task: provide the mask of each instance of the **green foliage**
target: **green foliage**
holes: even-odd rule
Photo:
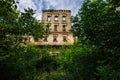
[[[110,1],[98,0],[93,1],[89,0],[86,0],[83,5],[81,9],[79,10],[78,15],[77,14],[75,18],[74,16],[73,23],[73,29],[77,30],[74,32],[78,35],[76,36],[82,37],[80,38],[88,42],[98,45],[103,45],[107,47],[118,46],[120,45],[118,44],[120,40],[119,39],[120,35],[119,37],[120,22],[119,24],[120,18],[119,20],[120,14],[120,12],[116,11],[117,6],[116,8],[115,4],[111,3]],[[75,29],[76,28],[78,29]],[[77,34],[78,33],[80,34]]]
[[[92,52],[96,49],[93,47],[91,47],[87,45],[83,45],[82,43],[77,43],[72,46],[67,47],[63,47],[61,50],[61,52],[58,56],[58,59],[61,65],[60,65],[59,69],[63,71],[66,76],[63,77],[66,78],[62,80],[64,80],[68,79],[69,80],[76,80],[74,79],[83,80],[89,80],[93,78],[95,78],[95,76],[96,76],[94,72],[95,72],[96,68],[95,70],[96,63],[97,65],[96,61],[98,57],[97,54],[96,54]]]
[[[115,8],[118,8],[120,1],[118,0],[87,0],[83,3],[82,8],[81,8],[76,16],[72,18],[73,25],[72,27],[74,32],[76,36],[78,36],[82,43],[84,43],[88,45],[90,45],[96,49],[92,50],[91,55],[87,55],[86,58],[80,58],[80,61],[77,63],[82,63],[82,64],[79,65],[85,65],[81,71],[84,71],[84,67],[86,71],[82,73],[83,80],[92,80],[90,79],[99,80],[118,80],[120,79],[119,68],[118,69],[119,65],[119,49],[120,45],[119,44],[120,38],[119,40],[120,34],[119,36],[120,22],[119,24],[120,18],[120,12]],[[89,71],[88,73],[89,70],[92,75],[88,75]],[[81,60],[86,61],[83,63],[81,62]],[[84,79],[84,75],[88,77],[86,77]],[[89,65],[91,65],[91,69],[90,67]]]
[[[32,35],[32,36],[42,38],[43,36],[43,31],[44,33],[43,27],[43,23],[40,23],[40,21],[36,20],[33,16],[35,12],[36,11],[31,10],[33,9],[27,8],[29,9],[25,9],[25,12],[22,12],[19,16],[17,26],[12,29],[16,31],[15,34],[22,34],[22,35],[26,34],[27,36]]]
[[[119,28],[120,30],[120,12],[115,9],[119,6],[119,0],[85,0],[85,1],[82,6],[78,13],[75,17],[72,17],[72,30],[77,37],[78,35],[78,43],[77,41],[74,45],[68,46],[63,46],[59,48],[54,48],[50,46],[38,47],[28,44],[22,42],[23,38],[22,36],[24,35],[28,37],[30,36],[34,36],[36,38],[41,38],[46,37],[49,33],[49,25],[51,24],[46,25],[43,29],[44,23],[40,22],[33,17],[35,11],[29,8],[24,10],[26,11],[25,12],[21,12],[17,11],[16,1],[12,0],[4,0],[0,1],[0,80],[55,80],[108,80],[119,80],[120,78],[120,68],[119,70],[120,62],[120,53],[119,55],[120,50],[120,46],[119,41],[120,33]],[[58,51],[59,53],[55,55],[54,56],[49,53],[53,51]]]
[[[1,73],[0,74],[1,80],[8,80],[6,79],[13,80],[33,80],[35,79],[39,80],[39,79],[40,76],[45,77],[43,76],[42,75],[45,73],[49,74],[50,71],[53,71],[57,69],[57,65],[58,65],[54,58],[48,55],[48,51],[45,49],[40,49],[36,47],[29,45],[24,45],[26,46],[21,45],[15,46],[17,45],[11,45],[13,46],[9,46],[12,48],[8,50],[10,51],[5,55],[0,56],[0,69]],[[38,79],[37,78],[38,76]]]
[[[21,43],[22,37],[24,35],[29,35],[36,36],[41,38],[42,36],[43,31],[44,31],[42,27],[43,27],[43,24],[41,23],[33,17],[34,12],[33,10],[28,8],[24,13],[17,11],[17,9],[16,2],[13,0],[4,0],[0,1],[0,80],[33,80],[37,69],[36,68],[36,62],[40,59],[41,52],[37,49],[36,48],[26,44]]]
[[[29,46],[29,48],[13,45],[11,45],[9,50],[10,51],[6,53],[8,54],[0,56],[0,67],[1,75],[0,73],[1,79],[1,80],[5,80],[9,79],[10,80],[15,80],[17,79],[22,80],[26,80],[24,79],[29,80],[30,80],[29,76],[30,73],[34,72],[33,67],[33,63],[35,58],[33,60],[33,57],[35,57],[34,55],[38,56],[37,55],[37,54],[34,49],[31,48]],[[27,79],[27,77],[28,76],[29,79]],[[33,51],[33,49],[34,50],[34,54]]]

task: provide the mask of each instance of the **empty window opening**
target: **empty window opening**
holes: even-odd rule
[[[57,36],[53,36],[53,42],[57,42]]]
[[[58,16],[55,16],[55,21],[58,21]]]
[[[66,21],[66,16],[63,16],[62,19],[62,21]]]
[[[63,36],[63,42],[66,42],[67,41],[67,37],[65,36]]]
[[[50,21],[51,20],[51,16],[47,16],[47,21]]]
[[[63,31],[66,31],[66,25],[63,25]]]
[[[54,31],[57,31],[57,25],[54,25]]]
[[[47,37],[46,38],[45,36],[44,41],[47,42]]]

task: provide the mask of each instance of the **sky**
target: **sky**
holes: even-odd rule
[[[81,6],[84,0],[18,0],[19,4],[18,5],[18,9],[23,12],[25,8],[26,10],[28,7],[34,9],[32,10],[36,10],[36,14],[33,16],[35,17],[39,20],[41,20],[42,10],[53,9],[57,10],[60,9],[71,10],[72,13],[70,14],[73,16],[75,16],[80,8],[81,8]]]

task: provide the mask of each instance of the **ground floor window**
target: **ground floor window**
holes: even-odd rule
[[[67,40],[67,36],[63,36],[63,42],[66,42]]]
[[[53,42],[57,42],[57,35],[53,35]]]

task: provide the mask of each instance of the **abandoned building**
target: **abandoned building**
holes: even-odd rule
[[[71,31],[71,11],[69,10],[43,10],[42,13],[42,23],[43,21],[46,25],[46,26],[44,26],[49,28],[49,32],[50,32],[44,39],[40,39],[36,41],[36,40],[33,41],[35,45],[42,45],[40,46],[45,45],[51,45],[55,46],[66,45],[72,45],[74,43],[74,39],[73,34]],[[48,25],[49,23],[49,26],[47,26]]]

